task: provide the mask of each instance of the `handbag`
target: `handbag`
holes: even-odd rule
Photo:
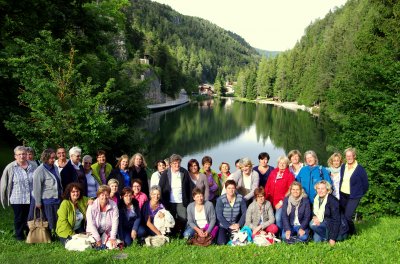
[[[209,234],[205,237],[201,237],[196,232],[193,237],[189,240],[188,239],[188,244],[199,246],[203,246],[205,247],[211,245],[212,241],[213,241],[213,237]]]
[[[36,218],[36,207],[34,210],[34,219],[27,222],[29,228],[29,232],[26,241],[26,243],[50,243],[51,239],[50,234],[48,230],[48,221],[44,221],[43,218],[42,210],[43,209],[39,208],[40,216],[40,218]]]
[[[89,248],[92,248],[92,245],[96,242],[93,237],[92,238],[90,234],[83,233],[79,234],[76,234],[71,237],[71,239],[66,242],[65,247],[67,250],[74,251],[83,251]]]

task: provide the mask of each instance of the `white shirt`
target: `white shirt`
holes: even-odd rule
[[[195,220],[198,227],[202,229],[207,225],[207,221],[205,212],[204,207],[204,205],[201,211],[197,211],[196,207],[195,210]]]
[[[173,203],[182,203],[182,177],[180,172],[179,171],[175,173],[171,171],[171,185],[170,202]]]

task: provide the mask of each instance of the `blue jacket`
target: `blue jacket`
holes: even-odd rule
[[[298,210],[298,217],[300,224],[301,228],[305,231],[309,229],[309,223],[311,219],[311,210],[309,201],[306,197],[301,200]],[[294,225],[295,209],[295,207],[292,207],[292,209],[289,215],[287,215],[288,200],[288,196],[284,200],[282,208],[282,223],[284,231],[286,231],[291,230]]]
[[[329,173],[324,167],[319,165],[311,167],[308,165],[303,167],[302,167],[299,173],[296,178],[296,181],[300,182],[303,188],[307,194],[311,204],[313,204],[316,193],[314,186],[316,183],[322,180],[325,180],[331,184],[332,184],[331,177],[330,179]]]
[[[365,170],[362,166],[358,164],[352,175],[350,179],[350,194],[349,198],[352,199],[361,198],[367,192],[369,187],[367,174]],[[344,175],[345,168],[345,164],[343,164],[340,171],[341,175]],[[343,176],[342,176],[340,180],[340,187],[341,189],[343,178]]]

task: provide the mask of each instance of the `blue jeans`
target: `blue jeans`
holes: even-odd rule
[[[298,235],[297,236],[297,238],[302,241],[304,242],[307,241],[309,234],[309,230],[303,230],[305,231],[304,235],[301,236],[300,237],[298,232],[301,227],[301,226],[299,225],[291,227],[291,232],[290,236]],[[286,241],[286,231],[284,230],[282,230],[282,240]]]
[[[282,230],[282,207],[278,209],[276,209],[275,216],[275,224],[278,226],[279,230]]]
[[[119,239],[123,241],[125,246],[130,246],[133,242],[133,240],[131,236],[131,231],[133,230],[120,230],[119,233]],[[140,225],[137,231],[137,239],[142,238],[145,236],[145,231],[144,227]]]
[[[310,223],[310,228],[314,231],[314,235],[313,238],[315,242],[318,242],[327,241],[327,227],[325,221],[321,222],[319,226],[316,226],[313,221],[312,219]]]
[[[185,239],[189,239],[193,237],[195,233],[196,233],[194,229],[189,226],[188,225],[183,234],[183,236]]]

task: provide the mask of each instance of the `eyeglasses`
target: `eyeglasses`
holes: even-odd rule
[[[92,162],[84,162],[84,164],[92,164]]]
[[[134,185],[131,187],[136,188],[140,188],[142,186],[138,185]]]

